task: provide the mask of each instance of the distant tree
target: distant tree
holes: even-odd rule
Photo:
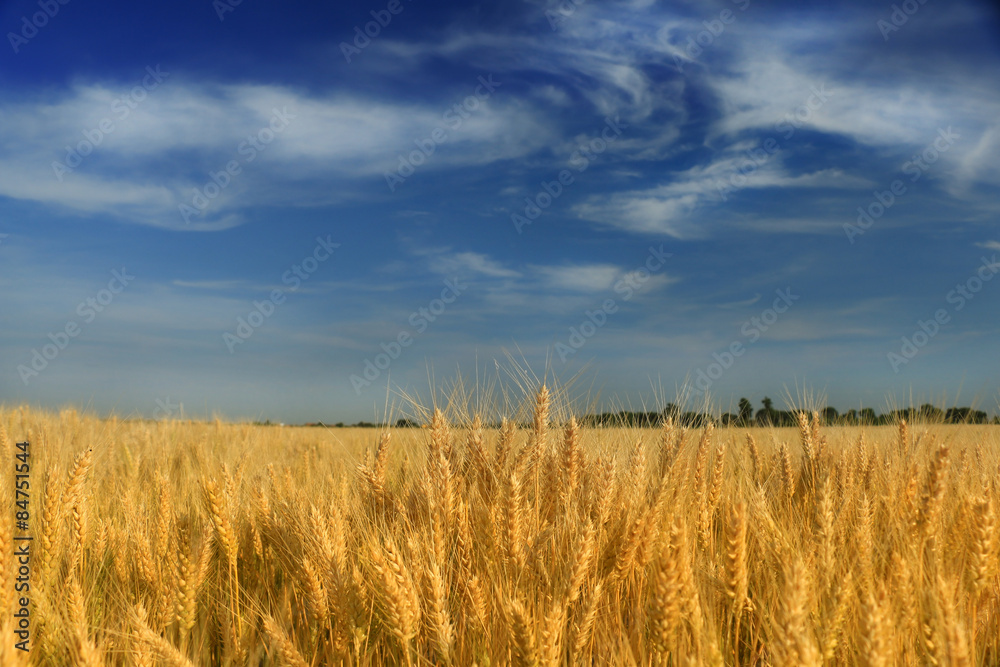
[[[821,412],[824,423],[829,424],[835,423],[838,419],[839,415],[838,411],[833,406],[826,406]]]
[[[857,410],[853,409],[849,409],[844,415],[844,422],[851,424],[856,423],[858,419],[858,415]]]
[[[873,408],[862,408],[859,413],[859,420],[866,423],[872,424],[876,423],[878,420]]]
[[[944,420],[945,414],[941,409],[931,404],[922,404],[916,414],[921,421],[934,422],[940,422]]]
[[[987,418],[987,414],[981,411],[975,410],[969,407],[957,407],[946,410],[945,420],[949,423],[956,424],[977,424],[986,423]]]
[[[711,416],[703,413],[695,412],[684,412],[680,419],[683,426],[690,428],[703,428],[708,422],[713,421]]]
[[[750,401],[746,398],[740,398],[738,405],[739,414],[738,416],[739,424],[744,426],[749,424],[753,418],[753,407]]]
[[[416,421],[406,418],[402,418],[396,421],[395,428],[412,428],[419,427],[419,425]]]
[[[765,397],[762,401],[763,409],[757,412],[756,419],[757,423],[761,425],[780,425],[780,416],[778,412],[773,409],[773,401],[769,397]]]

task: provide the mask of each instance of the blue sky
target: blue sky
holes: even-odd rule
[[[0,2],[0,229],[0,401],[161,416],[183,402],[186,414],[301,422],[380,418],[387,391],[427,392],[429,380],[501,373],[515,363],[618,405],[647,406],[680,390],[697,403],[704,390],[725,410],[741,396],[780,398],[805,386],[839,408],[921,402],[975,404],[995,415],[999,398],[1000,200],[1000,20],[990,4],[973,2],[611,2],[435,3],[428,0],[358,3],[175,2],[169,5]]]

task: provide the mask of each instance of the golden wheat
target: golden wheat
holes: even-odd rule
[[[828,427],[814,410],[801,410],[796,428],[730,428],[666,419],[657,430],[588,427],[543,387],[503,419],[467,413],[454,405],[419,413],[430,429],[324,429],[174,421],[102,420],[78,413],[0,409],[0,451],[12,456],[11,442],[32,437],[32,642],[27,656],[13,649],[15,624],[0,623],[2,664],[48,665],[376,665],[483,664],[985,665],[1000,664],[1000,580],[997,525],[1000,428],[906,424],[887,427]],[[13,511],[0,516],[0,604],[9,620],[16,604]],[[8,480],[0,490],[11,509],[15,495]]]

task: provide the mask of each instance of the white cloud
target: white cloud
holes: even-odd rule
[[[980,75],[947,68],[948,62],[932,64],[923,72],[874,68],[860,76],[855,70],[831,68],[827,55],[813,52],[797,57],[792,54],[805,45],[800,34],[787,34],[784,26],[776,26],[771,39],[740,33],[738,56],[733,61],[731,71],[706,73],[703,81],[718,97],[723,113],[710,132],[710,142],[749,130],[766,132],[779,138],[790,130],[805,129],[847,137],[876,151],[876,155],[898,154],[901,164],[926,148],[948,127],[960,137],[934,160],[933,175],[950,183],[952,194],[962,194],[962,188],[975,181],[1000,184],[1000,167],[993,157],[1000,142],[994,121],[1000,114],[1000,94],[995,87],[984,86]],[[827,31],[823,39],[829,43],[831,36]]]
[[[200,280],[196,281],[174,280],[172,284],[179,287],[185,287],[194,289],[217,290],[225,290],[242,289],[248,287],[248,282],[240,280]]]
[[[238,211],[245,206],[285,204],[304,205],[328,202],[332,191],[352,192],[348,184],[361,177],[376,180],[399,165],[399,157],[417,149],[416,141],[429,140],[436,127],[445,131],[446,138],[418,170],[423,171],[466,165],[481,165],[522,156],[550,143],[553,131],[548,122],[529,105],[498,92],[463,117],[444,115],[465,97],[413,104],[345,95],[314,96],[281,86],[261,85],[213,86],[172,77],[164,81],[123,118],[118,93],[102,82],[77,85],[56,99],[17,99],[0,104],[4,120],[0,133],[6,156],[0,158],[0,196],[31,201],[83,214],[113,214],[124,221],[180,229],[221,229],[242,223]],[[190,202],[195,188],[202,188],[233,159],[242,168],[189,226],[182,218],[177,205]],[[250,136],[268,135],[276,111],[287,117],[287,125],[261,150],[251,150]],[[72,170],[56,172],[53,163],[67,164],[67,147],[81,145],[82,162]],[[282,187],[282,185],[323,182],[323,188]],[[471,81],[468,94],[475,92],[476,81]],[[96,146],[91,153],[86,132]],[[99,131],[102,121],[112,132]]]
[[[742,308],[756,304],[763,296],[759,293],[755,293],[754,296],[746,300],[717,304],[717,308],[725,309]]]
[[[580,5],[555,32],[527,35],[472,33],[453,26],[417,43],[380,39],[357,66],[376,73],[389,62],[420,72],[430,58],[445,58],[490,72],[503,85],[455,130],[444,126],[443,115],[477,88],[477,80],[454,84],[419,103],[341,93],[317,94],[278,85],[215,85],[171,75],[124,119],[116,119],[113,103],[134,81],[120,87],[104,81],[78,83],[58,98],[6,100],[0,107],[5,120],[0,137],[10,157],[0,157],[0,196],[32,201],[84,214],[111,214],[126,221],[179,229],[222,229],[243,223],[242,210],[259,205],[322,205],[358,196],[357,179],[377,182],[437,127],[444,127],[447,139],[412,177],[416,182],[432,170],[487,165],[509,160],[561,162],[602,129],[601,116],[618,116],[629,126],[600,160],[626,174],[636,164],[702,151],[698,163],[655,186],[589,198],[574,210],[580,217],[611,226],[683,237],[706,233],[689,221],[693,211],[714,201],[719,182],[740,166],[748,132],[777,132],[778,125],[824,88],[830,98],[797,121],[801,128],[852,138],[880,157],[898,153],[903,160],[935,138],[939,128],[955,125],[963,137],[936,165],[933,176],[947,181],[956,195],[975,184],[1000,184],[1000,164],[993,158],[1000,144],[995,118],[1000,116],[1000,93],[965,72],[949,76],[944,63],[928,79],[904,70],[896,77],[885,75],[890,65],[861,74],[832,66],[829,56],[816,47],[843,42],[846,50],[859,48],[850,34],[871,27],[870,16],[853,15],[766,22],[751,10],[740,13],[698,60],[674,76],[662,74],[686,40],[703,30],[702,20],[716,17],[719,5],[706,6],[689,17],[640,1],[624,5]],[[188,226],[176,209],[231,159],[240,159],[239,144],[266,126],[275,108],[294,115],[286,129]],[[782,155],[757,169],[746,187],[867,188],[864,178],[827,166],[790,167]],[[57,182],[50,165],[106,118],[115,120],[115,129],[79,169]],[[682,128],[699,119],[688,102],[692,91],[711,108],[706,118],[708,146],[679,143]],[[579,107],[596,120],[591,132],[564,133],[555,123],[570,107]],[[526,71],[539,81],[527,94],[513,87]],[[531,7],[542,27],[548,3]]]
[[[463,276],[473,274],[496,278],[518,278],[521,274],[516,271],[506,268],[498,262],[481,253],[469,252],[461,252],[450,254],[443,254],[432,257],[430,263],[431,269],[438,273],[449,275],[456,274]]]
[[[534,267],[536,271],[550,287],[567,290],[585,292],[595,292],[610,290],[615,281],[621,277],[623,271],[617,266],[605,264],[588,264],[586,265],[554,266],[548,267]]]
[[[763,162],[754,163],[745,155],[746,141],[725,149],[712,163],[693,167],[675,175],[669,183],[651,188],[615,193],[609,196],[592,196],[572,209],[579,217],[611,226],[637,232],[665,234],[679,238],[705,235],[706,230],[697,226],[690,216],[697,208],[721,203],[739,195],[741,190],[767,188],[831,188],[850,189],[870,186],[870,181],[833,168],[792,175],[786,168],[780,151]],[[747,177],[743,179],[740,168],[747,166]]]
[[[960,157],[958,167],[954,175],[953,192],[956,196],[966,195],[969,187],[978,182],[983,182],[995,185],[1000,184],[1000,160],[996,159],[1000,151],[1000,130],[994,125],[985,129],[974,146]]]

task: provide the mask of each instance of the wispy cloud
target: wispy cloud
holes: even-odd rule
[[[751,306],[757,303],[762,297],[761,293],[756,293],[754,296],[746,300],[730,302],[721,304],[717,304],[717,307],[723,309],[730,309]]]
[[[431,257],[430,266],[433,271],[446,275],[459,274],[465,275],[469,274],[480,275],[495,278],[517,278],[521,276],[519,272],[506,268],[500,263],[481,253],[471,252],[458,252],[460,253],[443,254]]]
[[[244,222],[241,212],[251,206],[287,204],[320,204],[331,200],[331,188],[317,185],[335,178],[344,199],[352,192],[349,184],[363,177],[376,184],[383,173],[395,169],[401,155],[408,154],[437,128],[448,129],[444,117],[453,101],[443,95],[417,105],[347,94],[320,96],[285,87],[269,85],[213,85],[175,78],[154,91],[124,119],[115,115],[117,94],[105,83],[80,84],[54,99],[13,98],[0,105],[5,118],[0,139],[9,149],[0,161],[0,195],[83,214],[108,213],[123,221],[182,230],[222,230]],[[547,144],[552,131],[545,119],[531,107],[497,95],[468,117],[423,169],[434,170],[469,165],[483,165],[524,155]],[[190,201],[193,188],[203,189],[232,159],[243,163],[243,167],[212,200],[205,213],[186,223],[178,213],[178,205]],[[252,149],[254,137],[267,130],[276,112],[288,118],[287,128],[261,150]],[[74,165],[65,147],[78,147],[86,159],[68,171],[53,166],[58,163]],[[280,183],[312,183],[311,189],[280,187]],[[112,133],[95,132],[103,120],[112,122]]]
[[[592,195],[572,209],[581,218],[639,233],[661,233],[680,238],[704,236],[714,230],[704,228],[699,220],[692,219],[692,214],[700,208],[720,204],[742,191],[772,188],[858,189],[872,185],[867,179],[832,168],[797,174],[790,173],[785,167],[780,153],[758,164],[750,162],[754,166],[747,177],[740,169],[749,159],[740,151],[748,145],[741,142],[707,165],[694,167],[674,175],[667,184],[641,190],[617,192],[610,195]],[[739,178],[740,186],[734,187],[734,177]]]
[[[180,287],[207,290],[223,290],[244,289],[248,287],[247,281],[233,280],[205,280],[197,281],[175,280],[171,284]]]
[[[547,285],[555,289],[585,292],[598,292],[610,289],[616,280],[620,279],[622,275],[622,269],[616,266],[604,264],[539,267],[534,268]]]

